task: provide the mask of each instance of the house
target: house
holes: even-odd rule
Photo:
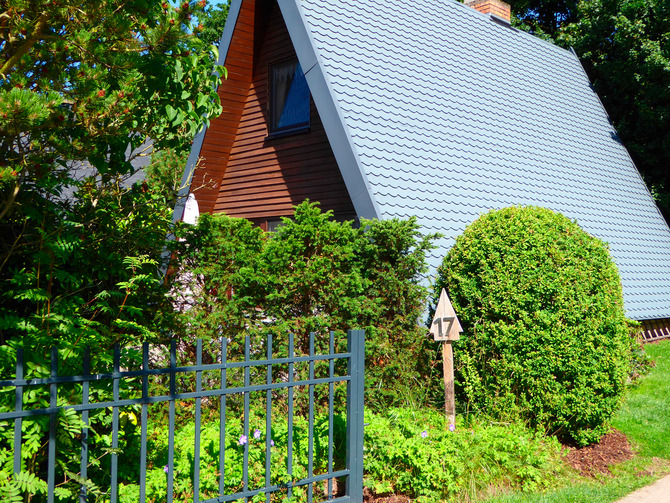
[[[201,212],[222,212],[249,219],[269,230],[305,198],[318,201],[338,219],[416,217],[425,230],[444,234],[429,261],[435,269],[457,236],[484,211],[514,205],[537,205],[556,210],[577,221],[586,231],[608,242],[622,279],[627,316],[643,322],[649,338],[670,334],[670,232],[574,54],[509,26],[509,6],[496,0],[476,0],[469,6],[450,0],[233,0],[220,45],[221,60],[229,74],[218,88],[224,113],[196,138],[184,177],[185,194],[195,194]]]

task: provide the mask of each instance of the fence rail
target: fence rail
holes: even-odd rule
[[[177,347],[175,341],[170,344],[168,368],[150,368],[150,347],[145,343],[142,347],[142,361],[140,370],[121,370],[121,348],[115,346],[111,372],[91,373],[90,350],[84,352],[81,375],[58,376],[58,349],[51,348],[49,377],[27,379],[23,349],[18,348],[16,358],[16,379],[0,380],[0,391],[14,388],[14,410],[0,409],[0,421],[13,421],[13,469],[16,479],[22,473],[23,421],[48,416],[46,467],[46,502],[55,502],[57,454],[57,423],[59,415],[69,410],[81,414],[79,480],[79,502],[89,501],[88,475],[90,438],[90,412],[111,409],[111,439],[108,498],[111,503],[119,502],[119,449],[120,413],[124,407],[140,406],[139,502],[147,501],[147,458],[149,406],[158,403],[168,403],[168,439],[166,473],[167,480],[166,501],[170,503],[174,500],[175,468],[175,433],[176,403],[188,400],[194,401],[193,421],[195,426],[192,473],[193,503],[203,503],[247,500],[263,493],[266,501],[271,502],[273,493],[281,492],[290,498],[296,488],[306,488],[306,500],[310,503],[316,499],[314,484],[327,481],[326,501],[362,502],[363,462],[364,331],[349,331],[347,339],[347,352],[335,353],[335,335],[330,333],[328,354],[315,354],[315,334],[310,334],[308,356],[295,356],[294,334],[289,334],[287,356],[274,358],[272,335],[265,340],[266,353],[261,359],[256,348],[252,359],[250,336],[245,337],[243,360],[228,361],[228,342],[222,338],[219,362],[203,364],[203,341],[196,341],[196,365],[177,366]],[[219,399],[218,496],[200,499],[202,400],[206,399]],[[243,447],[241,490],[226,495],[226,423],[229,412],[228,399],[232,396],[241,396],[243,404],[242,434],[238,443]],[[265,470],[263,487],[251,487],[249,479],[249,454],[251,395],[265,393]],[[287,430],[285,465],[288,482],[272,482],[273,416],[273,393],[286,389]],[[314,473],[315,412],[315,390],[317,386],[328,387],[328,453],[325,473]],[[308,436],[306,477],[294,481],[296,451],[294,435],[296,388],[308,390],[307,408]],[[334,456],[335,404],[335,386],[339,383],[346,384],[346,467],[335,470]],[[48,407],[24,409],[25,396],[30,390],[48,388]],[[58,391],[64,385],[81,385],[81,403],[63,403]],[[111,400],[96,402],[91,400],[91,385],[111,382]],[[158,377],[166,378],[169,391],[164,394],[151,394],[149,379]],[[122,397],[121,385],[141,381],[141,397]],[[335,497],[333,481],[341,476],[346,479],[345,496]],[[193,391],[177,391],[177,380],[186,377],[194,380]],[[218,386],[214,389],[203,389],[203,374],[209,376],[218,375]],[[328,365],[327,377],[316,377],[314,366],[319,363]],[[261,374],[264,368],[265,378],[263,384],[251,383],[252,369]],[[335,370],[338,361],[346,361],[346,372],[339,376]],[[230,371],[243,372],[243,378],[231,382]],[[296,365],[308,365],[307,377],[296,371]],[[280,380],[272,369],[286,369]]]
[[[670,338],[670,319],[661,319],[657,320],[646,320],[641,322],[642,343],[653,342]]]

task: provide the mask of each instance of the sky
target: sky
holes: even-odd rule
[[[220,4],[229,3],[229,0],[207,0],[208,4],[212,5],[216,5]],[[179,4],[183,2],[176,0],[170,0],[170,3],[174,6],[178,5]]]

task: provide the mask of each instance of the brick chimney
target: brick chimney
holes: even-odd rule
[[[511,10],[510,5],[499,0],[466,0],[464,4],[482,13],[491,15],[500,20],[510,24],[511,22]]]

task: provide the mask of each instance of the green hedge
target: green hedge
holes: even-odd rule
[[[459,398],[471,409],[479,409],[498,418],[520,417],[549,433],[582,445],[596,441],[606,432],[607,423],[620,402],[630,364],[631,341],[625,316],[619,276],[605,244],[583,231],[578,225],[561,215],[539,207],[512,207],[485,214],[467,228],[445,258],[439,270],[434,292],[435,300],[443,286],[447,290],[464,329],[461,340],[455,346]]]
[[[318,354],[328,351],[328,331],[366,330],[366,404],[376,409],[399,404],[425,404],[437,388],[427,376],[434,370],[429,365],[431,354],[426,328],[419,325],[429,293],[421,281],[427,270],[425,257],[434,237],[421,235],[416,219],[363,220],[360,226],[334,220],[332,212],[322,212],[317,204],[306,201],[295,208],[294,218],[285,218],[276,233],[266,233],[246,220],[220,215],[202,215],[196,226],[183,229],[183,241],[175,241],[175,264],[182,272],[173,293],[181,313],[175,335],[183,342],[195,336],[216,341],[223,335],[229,338],[231,354],[239,350],[244,334],[274,333],[276,344],[285,346],[288,332],[294,333],[297,353],[309,352],[309,332],[317,333],[315,349]]]

